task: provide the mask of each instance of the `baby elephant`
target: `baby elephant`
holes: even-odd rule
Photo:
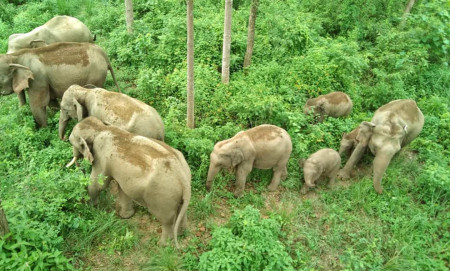
[[[329,177],[329,186],[333,186],[335,179],[340,167],[341,163],[341,159],[338,152],[332,149],[326,148],[318,151],[311,155],[307,160],[301,159],[299,162],[299,166],[303,168],[305,183],[302,187],[301,191],[304,195],[310,188],[315,186],[315,182],[322,177]]]
[[[322,122],[325,116],[335,117],[339,117],[346,116],[350,114],[353,106],[352,101],[348,95],[342,92],[332,92],[325,95],[320,95],[319,97],[315,98],[308,99],[305,105],[304,109],[304,113],[307,114],[313,110],[314,114],[319,115],[319,122]]]
[[[344,154],[348,156],[346,157],[349,157],[356,146],[357,146],[358,142],[356,138],[359,132],[359,126],[347,134],[343,133],[341,141],[340,144],[339,155],[343,155]]]
[[[273,125],[261,125],[251,129],[237,133],[234,137],[216,143],[210,157],[210,163],[206,185],[209,192],[214,178],[221,168],[227,168],[236,173],[236,185],[235,196],[238,197],[242,196],[245,185],[247,175],[251,172],[253,168],[264,169],[273,169],[273,175],[271,183],[268,187],[269,191],[276,191],[281,179],[285,179],[287,175],[287,163],[292,150],[292,144],[289,134],[283,129]]]
[[[75,125],[69,139],[73,147],[73,153],[74,159],[66,166],[68,167],[75,163],[79,157],[83,157],[92,164],[92,170],[90,175],[91,183],[88,187],[89,196],[95,205],[98,201],[98,197],[101,191],[106,188],[112,179],[116,180],[119,186],[118,201],[120,209],[117,213],[123,218],[130,218],[134,213],[133,201],[147,208],[157,219],[162,225],[162,235],[159,243],[165,246],[167,238],[173,238],[176,246],[178,247],[177,236],[186,225],[187,221],[186,212],[191,198],[191,174],[190,169],[182,153],[172,148],[163,142],[130,133],[118,127],[106,125],[95,117],[88,117]],[[100,185],[98,181],[101,175],[105,177],[104,184]]]
[[[71,118],[76,119],[79,121],[88,116],[93,116],[108,124],[117,126],[130,132],[139,135],[164,141],[164,124],[158,112],[152,107],[138,100],[121,93],[111,92],[101,88],[95,88],[95,86],[87,85],[91,88],[82,87],[78,85],[71,85],[65,92],[62,98],[59,125],[59,137],[64,140],[64,134],[67,123]]]

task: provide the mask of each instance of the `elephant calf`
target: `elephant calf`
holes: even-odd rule
[[[322,122],[325,116],[335,117],[339,117],[346,116],[350,114],[353,106],[352,101],[348,95],[342,92],[332,92],[325,95],[320,95],[319,97],[315,98],[308,99],[304,107],[304,113],[307,114],[312,111],[319,116],[319,122]]]
[[[341,163],[341,159],[339,153],[332,149],[326,148],[320,150],[309,156],[308,160],[301,159],[299,162],[299,166],[303,168],[305,183],[302,187],[301,191],[304,195],[310,188],[315,186],[315,182],[322,177],[329,177],[329,186],[333,186],[338,172],[340,168]]]
[[[121,93],[111,92],[101,88],[90,89],[76,85],[72,85],[67,89],[62,98],[61,105],[61,110],[59,122],[59,137],[64,140],[64,135],[65,129],[70,118],[81,120],[85,117],[89,116],[93,116],[108,124],[114,125],[135,134],[164,141],[164,123],[157,111],[152,107],[138,100]]]
[[[253,168],[264,169],[273,169],[273,175],[271,183],[268,187],[269,191],[275,191],[280,183],[280,179],[285,179],[287,175],[287,163],[292,150],[292,143],[289,135],[284,129],[271,125],[261,125],[245,131],[241,131],[232,138],[216,143],[210,157],[210,163],[206,185],[209,192],[214,178],[221,168],[227,168],[235,172],[236,176],[236,185],[235,196],[238,197],[242,196],[245,185],[247,175],[251,172]]]
[[[94,117],[89,117],[76,124],[69,138],[72,145],[74,158],[67,166],[71,166],[81,155],[92,164],[91,183],[88,187],[88,192],[93,203],[97,204],[100,191],[106,187],[112,179],[117,181],[119,188],[118,198],[119,208],[118,214],[123,218],[130,218],[134,213],[133,201],[147,208],[162,224],[162,235],[159,243],[165,246],[167,238],[173,238],[178,248],[177,237],[180,228],[186,227],[187,219],[186,214],[191,195],[191,174],[190,169],[182,153],[160,141],[133,134],[114,126],[109,126]],[[101,175],[107,177],[103,186],[97,182]]]
[[[368,146],[370,150],[375,156],[373,163],[373,184],[377,193],[382,194],[381,180],[393,156],[418,136],[422,129],[424,124],[424,116],[414,100],[406,99],[392,101],[382,106],[375,112],[371,122],[363,121],[360,125],[355,139],[357,143],[352,153],[343,169],[339,172],[339,176],[344,179],[349,178],[351,171],[361,158]]]
[[[345,154],[349,157],[356,146],[358,142],[357,143],[356,136],[357,136],[359,131],[359,127],[357,127],[349,133],[345,134],[345,132],[342,136],[342,138],[340,144],[339,155],[341,155]]]

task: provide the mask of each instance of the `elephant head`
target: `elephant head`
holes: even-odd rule
[[[101,121],[93,117],[88,117],[84,122],[79,124],[75,126],[70,136],[69,135],[69,140],[73,147],[73,158],[71,162],[66,165],[66,167],[69,167],[76,163],[79,158],[83,157],[87,160],[92,164],[94,160],[94,156],[92,152],[92,145],[94,140],[98,133],[102,131],[101,128],[105,125]]]
[[[309,187],[314,187],[315,185],[314,186],[315,181],[319,178],[324,171],[322,164],[315,160],[310,158],[306,160],[302,159],[299,162],[299,168],[303,168],[305,184]]]
[[[242,149],[241,142],[243,139],[239,140],[231,139],[220,142],[216,144],[213,151],[210,156],[210,163],[206,185],[207,190],[210,191],[212,182],[215,177],[219,171],[223,168],[229,169],[230,171],[234,171],[239,164],[243,162],[244,158],[244,154]]]
[[[72,85],[65,92],[61,101],[60,117],[59,122],[59,135],[60,139],[64,139],[64,134],[67,124],[70,119],[76,119],[80,122],[87,114],[86,109],[84,105],[85,103],[85,99],[86,91],[82,91],[84,89],[77,85]]]
[[[25,89],[29,87],[29,79],[34,80],[33,72],[27,67],[19,64],[14,63],[15,57],[8,55],[0,55],[0,95],[8,95],[14,92],[19,94]]]
[[[349,133],[345,134],[345,132],[342,136],[342,138],[340,144],[339,154],[341,157],[344,153],[345,154],[348,156],[350,156],[353,149],[357,144],[356,137],[359,131],[359,127],[357,127]]]

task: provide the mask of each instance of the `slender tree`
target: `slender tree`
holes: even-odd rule
[[[403,27],[406,21],[407,16],[408,16],[411,11],[412,8],[415,3],[415,0],[409,0],[406,6],[402,16],[402,20],[400,24],[400,27]]]
[[[193,129],[195,125],[194,122],[194,62],[194,36],[193,13],[193,0],[187,0],[187,128]]]
[[[230,58],[231,36],[232,13],[232,0],[225,0],[225,9],[224,26],[223,45],[222,68],[222,82],[226,84],[230,83],[229,82],[230,72]]]
[[[243,66],[245,68],[251,65],[251,59],[253,51],[254,42],[255,30],[255,22],[258,8],[259,4],[259,0],[252,0],[252,1],[249,18],[248,29],[247,47]]]
[[[0,236],[2,236],[8,233],[9,232],[9,228],[8,223],[6,219],[6,216],[1,205],[1,199],[0,202]]]
[[[132,0],[125,0],[125,5],[126,21],[127,29],[128,33],[132,33],[133,31],[133,21],[134,23],[133,14],[133,7]]]

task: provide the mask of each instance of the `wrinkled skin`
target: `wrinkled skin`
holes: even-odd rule
[[[341,157],[344,153],[347,157],[349,157],[356,146],[357,144],[356,137],[359,131],[359,127],[357,127],[349,133],[345,134],[343,134],[340,144],[339,154]]]
[[[93,42],[94,38],[87,26],[77,19],[69,16],[56,16],[43,25],[38,27],[27,33],[13,34],[8,38],[8,49],[7,54],[13,53],[21,49],[28,48],[34,48],[43,46],[58,42]]]
[[[157,111],[152,107],[138,100],[121,93],[111,92],[101,88],[96,88],[90,89],[76,85],[73,85],[66,90],[61,101],[61,111],[59,122],[59,137],[63,139],[66,126],[70,119],[76,119],[80,122],[84,117],[93,116],[108,124],[116,126],[135,134],[164,141],[164,123]]]
[[[109,182],[113,179],[118,183],[118,215],[124,218],[130,218],[134,213],[133,201],[147,208],[158,220],[162,225],[162,233],[159,245],[165,245],[168,238],[173,238],[178,248],[177,236],[187,226],[187,209],[191,195],[191,176],[190,169],[181,152],[172,148],[161,141],[136,135],[114,126],[105,125],[95,117],[89,117],[76,124],[69,138],[73,148],[74,159],[68,166],[72,165],[81,155],[92,164],[91,183],[88,187],[88,192],[92,202],[97,205],[100,192],[108,186]],[[104,184],[100,185],[98,181],[100,176],[104,176]]]
[[[50,101],[57,98],[61,98],[68,87],[74,84],[84,85],[91,84],[98,86],[103,86],[106,78],[107,71],[109,70],[118,88],[113,71],[106,53],[99,47],[94,44],[88,43],[56,43],[44,47],[32,49],[24,49],[12,54],[0,55],[0,95],[8,95],[14,93],[21,94],[27,87],[31,110],[38,127],[43,127],[47,126],[47,121],[46,108]]]
[[[207,190],[210,191],[213,180],[218,172],[224,167],[236,173],[236,183],[235,196],[238,197],[242,196],[244,189],[247,175],[251,172],[253,168],[264,169],[273,169],[273,175],[271,183],[268,187],[269,191],[276,191],[281,179],[285,179],[287,175],[287,163],[292,150],[292,143],[289,135],[284,129],[271,125],[261,125],[245,131],[241,131],[232,138],[216,143],[210,157],[210,163],[206,185]]]
[[[332,92],[325,95],[320,95],[319,97],[315,98],[308,99],[304,107],[304,114],[308,114],[312,111],[315,115],[319,115],[318,121],[322,122],[326,116],[335,117],[335,118],[349,115],[351,112],[353,106],[352,101],[348,95],[342,92]]]
[[[382,178],[393,156],[418,136],[421,131],[424,124],[424,117],[414,100],[405,99],[403,100],[396,100],[384,105],[377,110],[372,118],[371,122],[362,122],[359,127],[359,131],[356,137],[357,144],[355,148],[343,169],[338,173],[339,177],[343,179],[349,178],[351,171],[361,158],[365,151],[367,146],[375,157],[373,164],[373,181],[374,187],[377,193],[381,194],[383,190],[381,184]]]
[[[341,160],[339,153],[332,149],[326,148],[318,151],[311,155],[307,160],[303,160],[303,159],[299,161],[299,166],[303,168],[305,182],[301,190],[302,194],[306,194],[311,187],[315,187],[316,181],[322,178],[327,177],[329,178],[329,187],[334,187],[335,179],[340,168]]]

